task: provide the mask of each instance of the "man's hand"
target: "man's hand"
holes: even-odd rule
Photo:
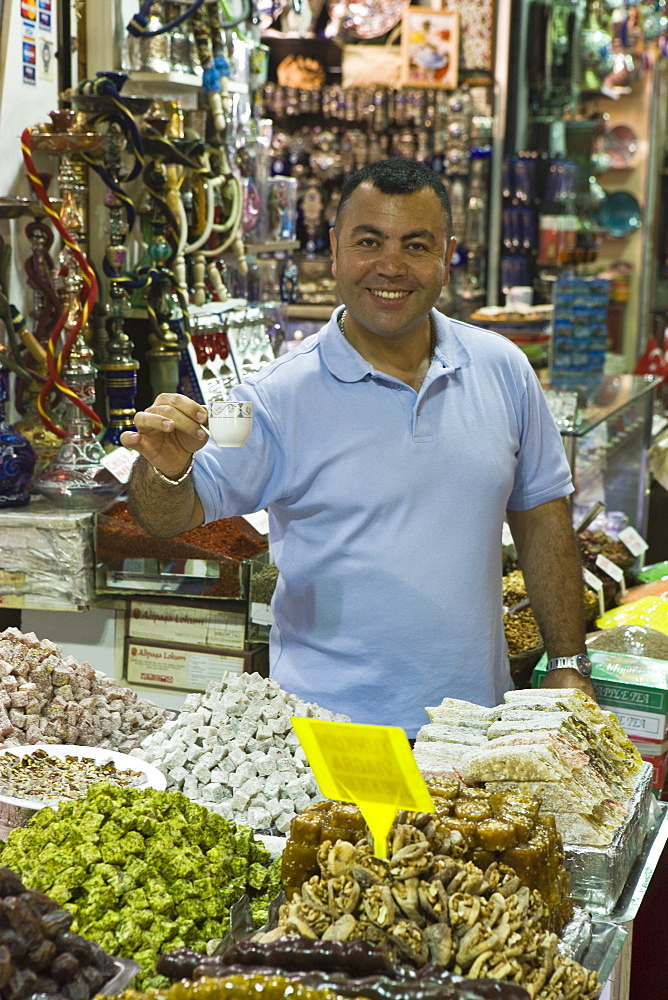
[[[596,701],[597,699],[593,685],[590,679],[581,675],[577,670],[571,669],[560,669],[551,671],[545,675],[540,685],[541,688],[550,688],[554,689],[563,688],[576,688],[582,691]]]
[[[123,432],[120,439],[121,444],[138,452],[155,468],[171,479],[178,478],[186,467],[192,454],[201,448],[206,442],[208,434],[201,427],[207,423],[207,411],[202,405],[183,395],[172,393],[161,393],[145,411],[140,411],[135,414],[136,431]]]

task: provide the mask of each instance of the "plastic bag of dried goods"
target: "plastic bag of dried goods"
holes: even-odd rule
[[[605,629],[588,639],[587,644],[588,648],[600,650],[608,652],[650,657],[654,659],[668,659],[668,635],[655,629],[637,625],[612,627]]]
[[[668,594],[644,598],[606,612],[596,620],[596,625],[602,629],[624,626],[636,625],[654,629],[668,635]]]

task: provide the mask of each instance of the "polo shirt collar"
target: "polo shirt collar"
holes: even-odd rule
[[[320,342],[323,360],[331,374],[341,381],[350,382],[360,381],[375,371],[372,367],[347,341],[339,328],[338,321],[343,311],[343,307],[335,310],[321,333]],[[441,369],[440,374],[452,374],[457,369],[470,362],[470,354],[463,341],[455,330],[455,326],[448,317],[436,310],[431,310],[436,325],[437,343],[432,364],[437,363]]]

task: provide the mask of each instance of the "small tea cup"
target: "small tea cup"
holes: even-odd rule
[[[211,436],[217,445],[224,447],[242,447],[246,442],[252,430],[253,410],[253,402],[245,401],[221,400],[211,400],[208,405],[208,426]]]

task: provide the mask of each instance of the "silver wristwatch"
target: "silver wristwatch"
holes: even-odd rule
[[[559,657],[548,660],[546,672],[563,669],[571,669],[576,670],[581,676],[588,677],[591,675],[592,665],[589,658],[585,653],[566,657]]]

